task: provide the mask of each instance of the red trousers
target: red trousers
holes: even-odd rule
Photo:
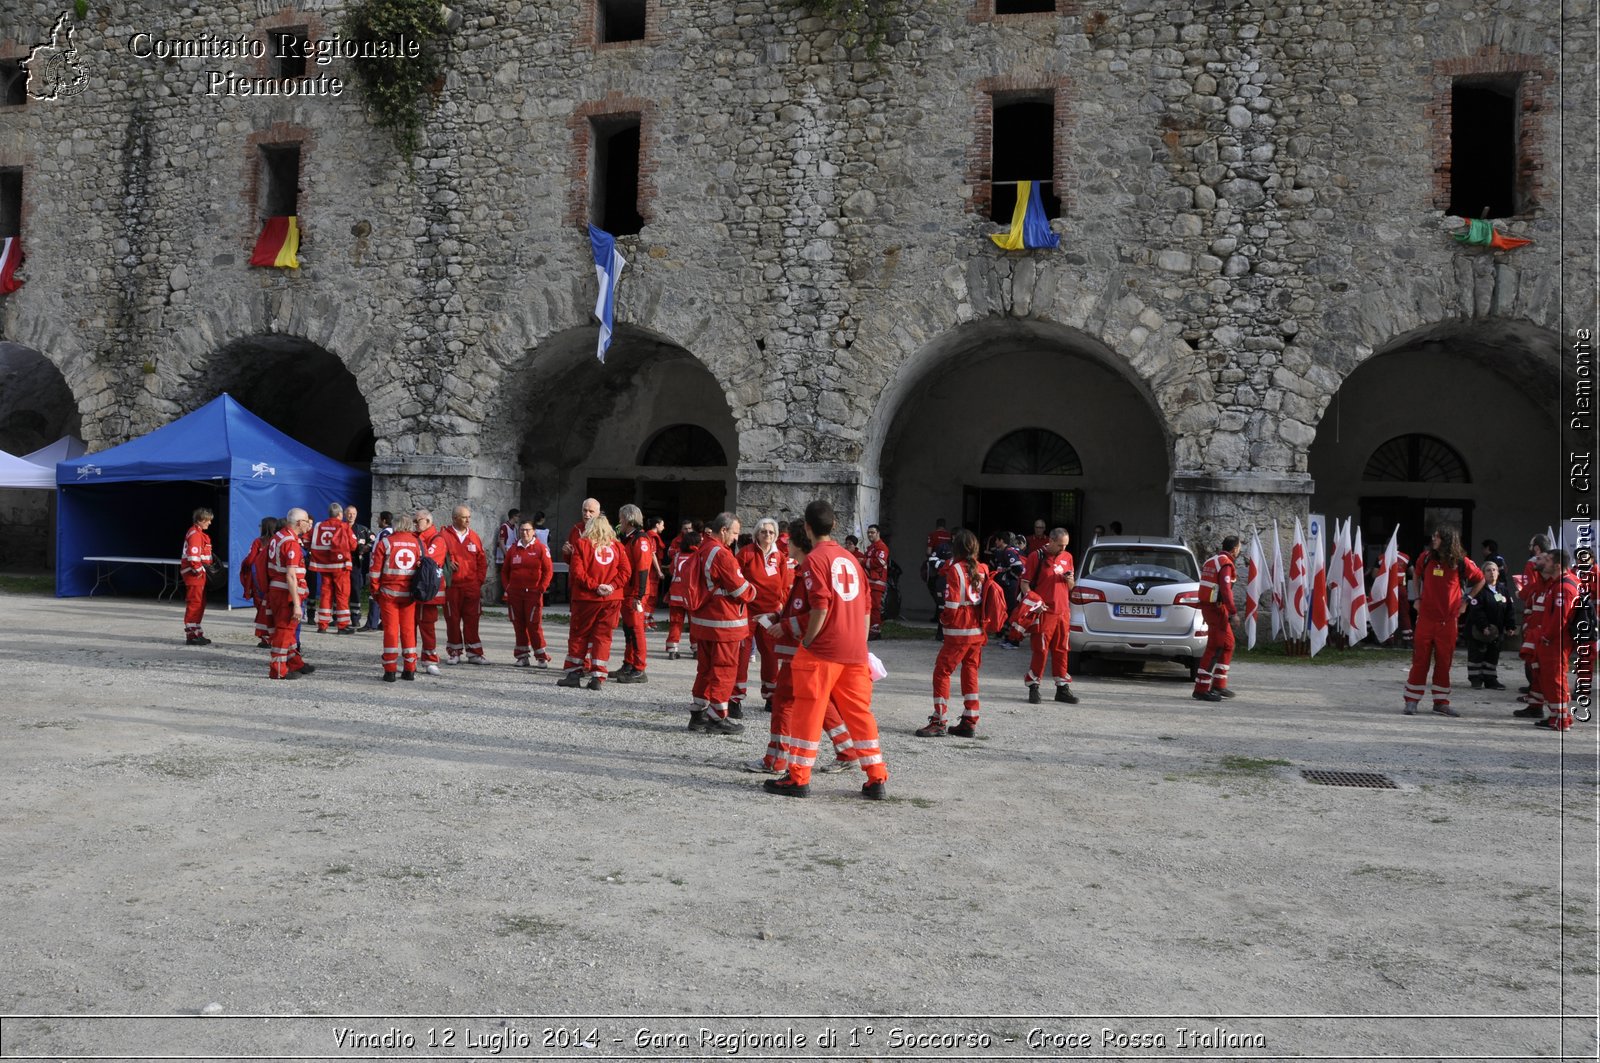
[[[752,625],[752,633],[755,649],[759,656],[760,693],[764,700],[774,699],[781,660],[776,650],[776,636],[773,629],[763,629],[758,625]],[[741,666],[740,682],[743,686],[748,674],[748,653]]]
[[[688,619],[687,611],[677,607],[669,607],[669,622],[665,645],[665,649],[669,652],[678,650]],[[692,653],[693,640],[691,631],[690,647]]]
[[[623,602],[620,619],[625,643],[623,664],[640,672],[645,671],[647,660],[646,624],[650,614],[639,599],[631,599]]]
[[[425,664],[437,664],[439,660],[437,649],[437,623],[440,607],[437,602],[417,603],[416,613],[419,635],[421,661]]]
[[[739,654],[745,643],[732,641],[702,641],[697,643],[696,676],[692,689],[692,695],[696,708],[705,707],[719,717],[726,717],[736,680]]]
[[[332,620],[340,631],[352,626],[349,604],[351,587],[351,569],[342,569],[320,574],[316,623],[319,631],[326,631]]]
[[[786,746],[793,706],[794,694],[791,672],[786,662],[780,662],[772,699],[773,707],[770,717],[769,744],[763,759],[767,767],[779,772],[787,771],[792,751]],[[825,732],[833,743],[836,758],[841,761],[854,761],[859,755],[836,705],[830,700],[825,713],[823,724]]]
[[[571,622],[568,648],[564,666],[567,670],[582,669],[587,665],[592,675],[602,680],[607,678],[613,635],[617,625],[622,603],[617,599],[603,600],[580,599],[571,601]]]
[[[870,628],[875,631],[880,628],[883,620],[883,604],[886,593],[886,587],[881,587],[874,584],[870,588]]]
[[[447,636],[447,653],[452,656],[458,656],[465,652],[468,656],[479,657],[485,656],[479,632],[479,620],[482,610],[481,598],[482,584],[458,582],[450,585],[446,590],[445,613]]]
[[[980,714],[979,677],[985,641],[981,639],[945,638],[936,660],[932,678],[933,694],[933,716],[944,721],[948,714],[952,675],[959,669],[962,698],[962,719],[976,724]]]
[[[254,629],[257,639],[266,639],[270,637],[271,629],[271,621],[267,598],[263,595],[254,599],[255,608]]]
[[[207,582],[205,573],[185,574],[183,578],[186,601],[184,618],[185,638],[197,638],[203,635],[201,624],[205,609],[205,598]]]
[[[1457,621],[1455,616],[1437,617],[1431,614],[1418,616],[1413,636],[1413,659],[1404,690],[1404,700],[1409,703],[1419,702],[1425,693],[1430,659],[1433,663],[1432,697],[1434,706],[1449,706],[1451,688],[1450,673],[1453,654],[1457,639]]]
[[[270,643],[269,678],[280,679],[290,672],[299,671],[305,666],[297,648],[297,631],[300,620],[299,611],[292,602],[288,590],[272,589],[269,594],[269,606],[273,623]]]
[[[395,673],[403,660],[403,672],[415,673],[418,662],[415,615],[417,605],[407,593],[397,598],[380,592],[378,596],[383,638],[382,665],[385,673]],[[409,635],[409,645],[401,645],[402,634]]]
[[[1047,656],[1051,659],[1053,675],[1058,686],[1072,682],[1068,667],[1070,627],[1067,618],[1051,612],[1041,613],[1038,627],[1031,636],[1032,657],[1025,681],[1030,686],[1040,684],[1043,675]]]
[[[527,659],[531,655],[542,661],[548,661],[550,657],[542,628],[542,592],[512,588],[506,588],[505,595],[509,617],[514,630],[515,646],[514,654],[517,660]]]
[[[1201,694],[1213,689],[1220,690],[1226,689],[1229,668],[1235,647],[1235,637],[1229,615],[1222,610],[1203,606],[1201,611],[1207,625],[1208,632],[1206,648],[1199,663],[1196,678],[1195,691]]]
[[[1535,649],[1538,667],[1535,672],[1547,712],[1564,729],[1571,724],[1571,694],[1569,678],[1570,654],[1565,632],[1561,632],[1553,644],[1538,643]]]
[[[783,746],[790,751],[789,777],[797,786],[808,783],[820,743],[825,718],[830,700],[835,704],[859,754],[856,761],[864,768],[870,782],[886,781],[888,772],[878,741],[878,727],[871,709],[872,683],[867,664],[842,664],[821,658],[802,647],[797,652],[790,666],[794,691],[794,701]]]

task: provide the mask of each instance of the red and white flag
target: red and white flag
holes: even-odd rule
[[[1366,636],[1369,620],[1368,603],[1364,588],[1364,548],[1361,531],[1358,525],[1354,531],[1354,544],[1346,555],[1344,581],[1347,589],[1348,611],[1347,631],[1352,645],[1361,642]]]
[[[1273,550],[1269,559],[1268,579],[1272,603],[1272,615],[1270,637],[1274,639],[1282,638],[1287,634],[1286,615],[1286,575],[1277,521],[1273,522]]]
[[[1309,656],[1313,657],[1325,646],[1329,628],[1328,586],[1323,537],[1326,529],[1318,529],[1314,533],[1307,548],[1307,578],[1309,586],[1309,601],[1307,617],[1307,631],[1309,643]]]
[[[0,295],[11,293],[20,288],[24,282],[15,279],[14,273],[24,260],[20,241],[20,237],[5,237],[0,242]]]
[[[1247,590],[1245,610],[1245,630],[1248,649],[1254,649],[1257,641],[1257,625],[1259,609],[1266,576],[1263,553],[1258,533],[1253,533],[1247,561]]]
[[[1344,562],[1347,549],[1347,529],[1336,517],[1332,537],[1332,556],[1328,563],[1326,581],[1328,593],[1329,626],[1332,631],[1345,632],[1346,612],[1344,608],[1345,592],[1343,580]]]
[[[1400,601],[1399,596],[1400,588],[1394,575],[1399,566],[1397,537],[1399,528],[1397,524],[1384,551],[1382,563],[1374,579],[1369,597],[1372,604],[1369,619],[1376,639],[1382,643],[1393,637],[1398,629]]]
[[[1307,599],[1308,593],[1305,538],[1300,520],[1296,517],[1294,534],[1286,580],[1288,601],[1285,619],[1285,632],[1287,637],[1296,640],[1305,636],[1309,603]]]

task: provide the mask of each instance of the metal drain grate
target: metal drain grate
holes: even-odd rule
[[[1346,787],[1392,789],[1399,789],[1398,785],[1388,777],[1378,773],[1301,769],[1302,777],[1313,784]]]

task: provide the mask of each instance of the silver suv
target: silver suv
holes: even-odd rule
[[[1077,583],[1071,593],[1070,651],[1075,663],[1102,656],[1136,660],[1163,659],[1183,663],[1194,674],[1207,642],[1205,622],[1199,608],[1199,565],[1193,552],[1177,538],[1145,536],[1102,536],[1088,548],[1077,570]]]

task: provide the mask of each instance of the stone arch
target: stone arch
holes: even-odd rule
[[[1396,336],[1350,368],[1329,398],[1306,457],[1314,485],[1310,507],[1329,517],[1359,516],[1368,548],[1380,550],[1396,523],[1401,527],[1401,549],[1412,553],[1432,523],[1457,523],[1476,542],[1486,537],[1511,544],[1550,523],[1559,502],[1562,470],[1553,458],[1559,453],[1560,340],[1557,333],[1526,321],[1443,320]],[[1375,449],[1398,436],[1431,435],[1456,453],[1471,479],[1419,476],[1412,480],[1368,477],[1366,469]]]
[[[81,435],[81,417],[74,393],[60,369],[43,352],[17,343],[0,341],[0,450],[19,456],[35,451],[67,434]],[[53,567],[53,491],[0,489],[0,526],[7,530],[0,538],[0,568],[43,569]]]
[[[920,561],[921,534],[941,516],[986,535],[1000,530],[1025,531],[1037,517],[1081,533],[1094,523],[1118,519],[1135,531],[1165,533],[1170,520],[1166,491],[1173,472],[1173,428],[1147,383],[1102,342],[1080,331],[1049,322],[995,317],[960,326],[924,345],[883,392],[871,431],[866,468],[882,476],[881,521],[893,531],[901,565]],[[984,471],[982,465],[991,446],[1012,430],[1042,428],[1069,441],[1081,463],[1075,475],[1014,475]]]

